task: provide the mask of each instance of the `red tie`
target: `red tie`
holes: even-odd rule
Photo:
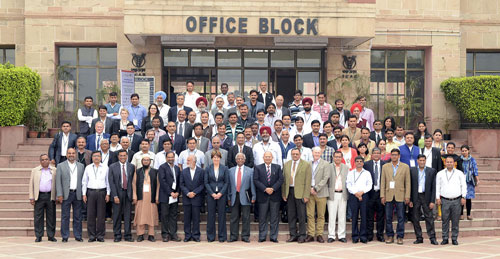
[[[173,146],[174,140],[174,135],[172,133],[171,138],[172,144]]]
[[[237,181],[237,185],[236,188],[237,192],[240,192],[241,184],[241,167],[238,167]]]
[[[127,188],[127,183],[126,174],[125,165],[122,165],[122,178],[123,184],[122,182],[123,188],[124,189],[126,190]]]

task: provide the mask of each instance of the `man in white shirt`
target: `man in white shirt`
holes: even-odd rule
[[[194,92],[194,82],[190,81],[189,80],[186,84],[186,91],[184,95],[185,96],[185,100],[184,105],[193,109],[194,110],[196,110],[196,100],[201,96],[196,92]]]
[[[154,161],[155,153],[150,151],[149,152],[150,146],[150,141],[147,139],[143,139],[141,142],[140,147],[140,151],[134,154],[131,163],[138,169],[142,168],[142,159],[144,156],[148,156],[152,161],[150,162],[154,164]]]
[[[179,156],[178,162],[177,166],[178,165],[182,172],[183,169],[188,168],[188,163],[187,159],[190,155],[194,155],[196,158],[196,166],[202,168],[203,168],[204,162],[204,153],[196,148],[197,143],[195,138],[193,137],[187,139],[187,149],[181,152]]]
[[[259,165],[264,163],[263,157],[265,152],[269,151],[269,152],[273,153],[273,163],[282,166],[282,160],[280,159],[282,156],[281,152],[281,148],[278,143],[271,141],[271,128],[267,126],[260,127],[260,134],[262,138],[262,141],[254,145],[253,150],[254,161],[254,165]]]
[[[217,100],[217,98],[222,98],[223,100],[223,107],[226,107],[228,104],[228,84],[226,83],[222,83],[220,87],[221,93],[222,94],[217,95],[214,100]],[[211,110],[212,108],[213,110],[216,106],[216,102],[212,102]],[[234,98],[234,93],[233,96]],[[233,100],[234,102],[234,99]]]
[[[373,185],[371,174],[363,168],[364,162],[364,158],[360,156],[355,158],[355,164],[356,168],[348,173],[346,184],[347,190],[350,192],[348,201],[352,216],[352,243],[358,243],[361,239],[361,242],[366,244],[368,242],[366,229],[367,223],[367,209],[368,193],[372,188],[372,183]],[[360,226],[358,230],[358,215],[361,215]]]
[[[448,156],[445,161],[446,168],[438,172],[436,179],[436,204],[441,205],[442,213],[442,240],[441,245],[445,245],[449,243],[449,225],[451,219],[452,227],[452,245],[458,245],[459,225],[460,213],[466,202],[467,187],[464,172],[454,168],[455,162],[453,156]]]
[[[393,138],[393,142],[397,143],[399,147],[405,144],[405,136],[404,138],[405,133],[403,127],[401,126],[396,126],[395,133],[394,131],[395,135]]]
[[[229,92],[227,95],[227,104],[223,107],[225,108],[229,110],[229,109],[234,108],[235,108],[237,104],[236,105],[235,98],[235,94],[233,92]]]
[[[294,140],[294,144],[297,146],[295,147],[301,151],[301,159],[302,159],[309,162],[309,161],[313,161],[313,158],[311,149],[303,146],[303,137],[300,135],[295,135]],[[287,156],[285,162],[289,161],[291,158],[291,150],[289,150]]]
[[[92,109],[93,103],[93,98],[90,96],[88,96],[84,98],[84,107],[78,109],[77,116],[80,123],[80,135],[85,136],[85,137],[90,134],[91,124],[92,124],[92,120],[98,117],[98,115],[97,111],[93,108]]]
[[[166,93],[163,91],[157,91],[154,96],[156,103],[158,107],[159,115],[162,119],[164,124],[166,125],[168,121],[168,114],[170,107],[169,105],[165,104],[164,103],[167,97]]]
[[[311,98],[307,97],[302,100],[302,104],[304,109],[304,111],[299,112],[296,117],[302,117],[304,120],[304,134],[307,134],[312,132],[312,130],[311,123],[317,119],[320,123],[320,128],[322,128],[322,122],[323,122],[320,114],[312,109],[313,101]]]
[[[85,169],[82,180],[82,190],[83,200],[87,205],[87,227],[89,238],[89,242],[99,241],[100,242],[104,242],[105,230],[105,225],[106,203],[109,202],[110,188],[108,180],[108,167],[101,163],[101,155],[100,151],[94,151],[92,154],[92,159],[93,163],[87,166]]]
[[[157,153],[154,158],[154,162],[153,167],[154,169],[158,170],[160,166],[164,164],[166,161],[166,153],[167,155],[170,151],[174,151],[174,164],[177,165],[178,161],[178,156],[175,152],[175,150],[172,150],[172,142],[170,139],[166,139],[163,143],[163,150]]]
[[[295,122],[295,126],[290,132],[290,138],[293,139],[294,139],[296,135],[305,136],[303,135],[307,134],[304,129],[304,120],[302,117],[298,117],[297,115]],[[311,130],[312,132],[312,127]]]

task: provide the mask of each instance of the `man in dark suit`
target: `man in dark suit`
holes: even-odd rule
[[[187,121],[186,120],[187,114],[185,110],[182,110],[178,112],[178,119],[176,122],[176,133],[184,137],[184,139],[187,139],[191,137],[192,136],[193,126]]]
[[[304,135],[303,138],[303,146],[305,147],[312,148],[316,146],[319,146],[319,139],[320,121],[316,120],[313,120],[311,123],[312,132]]]
[[[257,194],[257,201],[259,205],[259,242],[263,242],[266,240],[268,225],[268,215],[270,215],[270,241],[277,243],[279,223],[279,212],[281,200],[281,186],[283,183],[283,175],[281,167],[276,164],[271,164],[273,159],[272,152],[266,152],[264,155],[264,164],[257,165],[255,168],[253,178]]]
[[[113,133],[117,133],[119,129],[115,127],[120,126],[115,123],[114,124],[114,119],[110,118],[107,117],[107,110],[105,106],[101,105],[98,110],[99,117],[92,120],[91,129],[91,134],[95,134],[95,126],[96,122],[101,121],[104,125],[104,133],[110,134]]]
[[[184,138],[180,135],[176,133],[176,126],[175,122],[171,121],[169,121],[167,125],[167,134],[164,135],[159,138],[159,148],[158,152],[164,151],[163,150],[163,143],[168,139],[172,140],[173,145],[172,150],[174,150],[178,156],[179,155],[181,154],[179,153],[186,149],[186,142]]]
[[[190,155],[187,159],[187,163],[188,167],[183,170],[180,176],[180,188],[183,195],[184,225],[185,237],[184,242],[195,241],[200,243],[200,209],[204,204],[204,199],[203,195],[204,191],[204,170],[196,166],[196,155]]]
[[[433,140],[431,135],[426,135],[424,141],[424,148],[421,149],[421,154],[423,154],[426,158],[426,166],[432,168],[438,172],[445,168],[444,167],[441,155],[440,149],[438,148],[432,147]]]
[[[120,144],[122,147],[122,149],[126,151],[127,155],[127,161],[130,162],[131,162],[133,157],[135,153],[135,152],[130,149],[130,141],[128,137],[127,136],[123,136],[122,138],[121,136]]]
[[[167,152],[166,159],[167,162],[160,166],[158,172],[158,177],[160,185],[160,190],[159,197],[161,216],[162,228],[161,230],[163,242],[174,241],[179,242],[180,240],[177,235],[177,226],[178,204],[180,186],[179,184],[181,171],[178,166],[174,165],[175,157],[175,152]]]
[[[245,154],[246,159],[245,164],[246,167],[252,168],[254,167],[253,156],[253,152],[251,148],[245,145],[245,136],[243,132],[241,132],[237,134],[236,141],[236,145],[232,146],[229,150],[227,160],[227,164],[229,168],[231,168],[237,165],[236,158],[237,153],[241,153]]]
[[[268,92],[268,87],[266,82],[264,81],[263,81],[259,84],[260,92],[259,90],[257,101],[263,103],[265,108],[271,103],[275,103],[274,96],[272,93]]]
[[[108,179],[111,195],[113,199],[112,208],[113,227],[114,237],[114,242],[120,242],[122,238],[121,227],[122,216],[124,220],[124,238],[126,241],[133,242],[131,231],[131,213],[133,194],[132,181],[135,171],[135,166],[128,162],[127,152],[123,149],[118,151],[118,160],[120,161],[114,163],[109,166]]]
[[[57,133],[49,147],[48,154],[52,164],[54,166],[66,160],[67,150],[69,148],[76,148],[76,143],[77,135],[70,132],[71,130],[71,122],[67,121],[63,121],[61,124],[61,128],[62,132]]]
[[[411,180],[411,197],[409,206],[413,208],[412,222],[414,227],[416,238],[415,244],[423,243],[422,230],[420,224],[421,212],[423,209],[426,225],[427,233],[432,245],[438,245],[435,235],[434,220],[432,210],[435,205],[436,186],[435,182],[436,176],[436,171],[432,168],[426,166],[426,155],[420,154],[417,159],[418,167],[410,168]]]
[[[172,106],[169,110],[168,115],[168,121],[171,121],[176,122],[177,120],[179,111],[184,110],[186,113],[187,115],[191,110],[192,112],[192,108],[185,106],[184,105],[185,98],[184,95],[180,94],[176,97],[177,104],[176,106]]]
[[[102,122],[98,121],[95,125],[95,134],[90,134],[92,135],[87,136],[87,143],[86,149],[87,149],[93,152],[94,151],[99,151],[100,149],[100,144],[102,139],[108,139],[109,141],[110,136],[111,135],[107,133],[103,133],[104,128],[104,124]]]
[[[338,126],[337,126],[333,128],[333,132],[335,139],[328,141],[327,145],[335,149],[333,150],[339,150],[337,149],[341,148],[341,136],[343,135],[342,130],[342,128]],[[349,143],[350,148],[351,147],[351,143]]]
[[[126,137],[129,139],[129,143],[130,149],[131,150],[135,153],[139,151],[140,147],[140,143],[141,143],[143,138],[140,134],[136,134],[135,131],[135,125],[131,122],[127,124],[127,130],[126,128],[127,133]]]
[[[281,95],[279,95],[275,98],[276,102],[276,116],[281,119],[283,119],[283,116],[288,115],[286,116],[290,116],[290,110],[289,108],[284,106],[284,97]]]
[[[367,211],[368,218],[367,225],[367,235],[368,241],[372,241],[374,236],[374,218],[376,213],[377,229],[377,233],[376,237],[379,242],[385,242],[384,236],[385,212],[385,207],[381,204],[380,195],[380,182],[381,172],[382,166],[386,163],[380,159],[381,155],[381,150],[378,148],[373,148],[371,158],[373,159],[368,161],[363,165],[364,169],[370,172],[372,179],[372,188],[370,192],[368,192]]]
[[[375,119],[373,126],[374,130],[370,132],[370,136],[369,138],[375,142],[377,144],[381,139],[386,140],[385,134],[382,131],[383,126],[382,121],[377,119],[376,121]]]

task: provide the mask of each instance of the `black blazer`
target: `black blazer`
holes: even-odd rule
[[[376,142],[376,138],[375,131],[371,131],[370,133],[370,137],[369,138],[374,141]],[[383,140],[387,140],[386,139],[384,132],[381,132],[382,138]]]
[[[134,156],[136,152],[133,152],[135,151],[129,149],[127,152],[128,159],[126,160],[130,163],[132,161],[133,157]]]
[[[432,168],[438,172],[445,168],[442,160],[441,153],[439,148],[433,147],[432,150]],[[422,155],[425,149],[425,148],[423,148],[421,149],[421,153]]]
[[[117,152],[113,152],[108,150],[109,155],[108,160],[108,165],[107,163],[108,168],[112,164],[119,161],[118,158]]]
[[[49,147],[48,153],[49,157],[50,160],[54,160],[56,161],[56,165],[60,163],[61,157],[62,139],[64,132],[60,132],[55,135],[55,136],[52,142]],[[67,148],[74,148],[76,147],[76,143],[77,135],[73,133],[70,132],[68,138],[68,143]]]
[[[284,178],[282,170],[280,166],[276,164],[271,164],[271,175],[270,182],[267,181],[267,170],[266,165],[265,163],[257,165],[254,170],[253,178],[254,184],[256,188],[257,202],[263,203],[269,200],[277,202],[277,201],[281,201],[281,185],[283,184]],[[273,188],[274,190],[272,195],[268,195],[265,191],[266,188]]]
[[[350,111],[344,108],[343,110],[345,121],[347,122],[350,115],[351,115]],[[336,108],[334,106],[333,109],[329,114],[328,118],[330,119],[334,111],[337,111],[338,112]]]
[[[193,124],[192,126],[187,120],[184,123],[184,130],[183,135],[184,139],[188,139],[188,138],[192,137],[193,128]],[[178,123],[179,122],[176,122],[176,133],[179,128]]]
[[[150,116],[145,116],[147,117],[144,117],[141,123],[141,134],[143,138],[144,138],[147,131],[148,130],[153,128]],[[162,118],[160,117],[159,116],[160,120],[160,129],[164,130],[164,123]]]
[[[233,145],[229,150],[227,160],[227,164],[229,168],[231,168],[237,165],[236,161],[235,159],[238,152],[238,145]],[[243,154],[245,154],[246,158],[245,164],[244,165],[250,168],[254,168],[254,162],[253,153],[252,149],[244,145],[243,150]]]
[[[108,181],[110,186],[111,192],[111,200],[115,197],[120,197],[117,192],[122,189],[122,175],[121,166],[120,162],[115,162],[109,166]],[[133,178],[135,171],[135,166],[127,161],[126,165],[127,179],[127,196],[130,202],[132,201],[133,197],[133,189],[132,184]],[[122,202],[124,201],[119,201]]]
[[[204,179],[204,183],[207,194],[211,196],[211,195],[215,193],[216,187],[218,188],[218,193],[220,193],[227,196],[230,178],[229,177],[229,170],[226,166],[222,165],[219,166],[219,176],[217,180],[215,177],[214,164],[211,164],[205,171]]]
[[[177,155],[181,155],[179,154],[184,150],[186,150],[186,143],[185,138],[180,135],[176,133],[175,133],[174,137],[174,141],[172,149],[173,150],[175,151]],[[160,137],[159,140],[158,147],[159,145],[158,152],[164,151],[163,150],[163,144],[166,140],[171,139],[169,134],[167,132],[167,134]]]
[[[427,205],[430,203],[435,203],[436,186],[435,181],[437,173],[435,169],[429,167],[425,167],[425,189],[424,194]],[[418,197],[418,187],[419,173],[417,167],[410,168],[411,182],[411,195],[410,199],[414,204]]]
[[[374,189],[376,178],[375,180],[374,169],[374,164],[373,160],[368,160],[370,161],[365,162],[363,168],[368,171],[370,172],[372,179],[372,187],[370,191],[368,193],[370,200],[375,194],[373,187]],[[380,162],[379,169],[379,176],[381,180],[382,171],[382,167],[385,163],[384,161],[380,160],[378,161]],[[380,187],[380,183],[379,181],[379,185]]]
[[[138,169],[136,173],[137,173],[136,186],[137,196],[137,200],[142,200],[143,198],[143,189],[145,174],[144,168],[143,167],[139,169]],[[156,199],[157,179],[157,172],[154,168],[150,168],[149,174],[150,176],[150,183],[151,199],[151,203],[156,203]]]
[[[233,145],[233,140],[230,138],[226,137],[224,141],[223,142],[222,144],[221,142],[221,147],[219,147],[229,152],[230,148],[231,149]]]
[[[172,121],[176,122],[177,120],[178,108],[176,104],[175,106],[171,106],[167,115],[168,117],[168,121]],[[186,118],[188,113],[192,111],[192,108],[186,106],[182,109],[186,111]]]
[[[257,101],[263,103],[266,108],[266,114],[267,112],[267,107],[274,99],[274,94],[272,94],[268,92],[266,94],[266,99],[264,100],[261,92],[259,92]]]
[[[183,205],[203,206],[204,202],[203,192],[205,187],[204,180],[204,176],[205,172],[202,168],[196,167],[195,174],[193,179],[191,179],[190,168],[188,167],[183,170],[180,175],[180,188],[182,192],[183,196]],[[190,198],[186,195],[190,192],[196,193],[195,198]]]
[[[158,172],[158,177],[160,185],[159,194],[159,202],[168,203],[171,192],[179,192],[180,186],[180,171],[179,167],[174,165],[175,176],[176,184],[176,188],[172,190],[172,185],[174,182],[174,178],[172,172],[168,163],[164,163],[159,167]]]
[[[112,133],[118,133],[119,128],[119,124],[116,124],[114,119],[108,117],[107,119],[106,117],[105,128],[105,133],[111,134]],[[95,126],[96,122],[100,121],[100,120],[99,116],[98,118],[92,120],[91,128],[90,130],[91,134],[95,134]]]
[[[139,134],[134,133],[132,141],[132,143],[130,143],[130,149],[135,152],[138,152],[140,149],[140,144],[142,141],[143,137]],[[127,135],[126,135],[127,137],[129,136]]]
[[[304,147],[313,148],[315,146],[312,133],[308,133],[303,136],[303,145]]]

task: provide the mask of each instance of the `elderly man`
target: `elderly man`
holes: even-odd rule
[[[222,107],[226,107],[229,103],[229,102],[228,98],[230,93],[228,93],[229,87],[227,83],[221,83],[220,87],[221,93],[215,97],[216,102],[213,102],[211,108],[212,110],[217,107],[219,107],[219,105],[216,100],[220,98],[222,101]],[[234,98],[234,93],[233,96]]]
[[[170,106],[164,103],[167,98],[167,96],[165,92],[163,91],[157,91],[154,95],[155,103],[156,103],[158,107],[158,111],[159,115],[162,119],[164,123],[167,123],[168,121],[168,114],[170,107]]]
[[[184,225],[185,237],[184,242],[194,241],[196,242],[200,242],[200,209],[204,204],[204,170],[197,166],[197,156],[192,154],[187,157],[187,166],[182,171],[180,175],[180,188],[183,195]]]
[[[210,125],[214,125],[215,123],[214,117],[213,116],[209,111],[207,107],[208,105],[208,100],[204,97],[199,97],[196,101],[196,108],[197,108],[195,112],[196,113],[196,117],[195,122],[199,123],[200,121],[201,123],[201,113],[203,112],[207,112],[209,116],[209,119],[208,124]]]
[[[100,143],[102,139],[109,139],[110,135],[110,134],[102,132],[104,131],[104,124],[100,121],[99,121],[95,123],[95,134],[88,135],[86,140],[87,144],[86,149],[90,150],[91,151],[99,151],[100,149]]]
[[[276,104],[275,99],[273,94],[268,92],[268,87],[267,82],[263,81],[259,83],[259,86],[260,90],[258,94],[258,99],[256,100],[264,104],[265,107],[267,108],[269,104],[274,103],[272,104]]]
[[[219,113],[223,114],[225,117],[227,114],[228,108],[227,110],[224,106],[225,103],[223,98],[219,96],[215,98],[214,106],[213,104],[212,106],[211,113],[214,118],[216,114]]]
[[[340,242],[346,243],[346,213],[348,192],[346,186],[346,181],[349,167],[342,162],[343,157],[342,152],[339,150],[334,152],[334,160],[333,169],[330,173],[329,187],[329,196],[327,201],[329,218],[328,229],[328,243],[334,242],[337,234],[339,239]],[[336,222],[338,218],[338,224],[337,233],[336,232]]]

